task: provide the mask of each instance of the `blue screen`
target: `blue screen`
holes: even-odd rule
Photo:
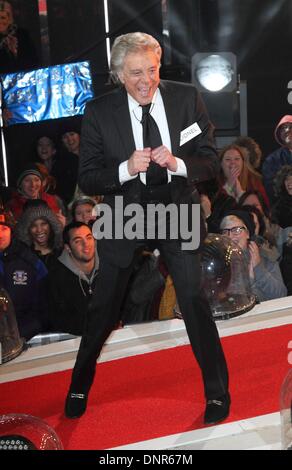
[[[8,125],[37,122],[50,119],[54,119],[68,117],[83,114],[86,102],[93,97],[92,83],[89,64],[88,61],[68,64],[56,65],[45,68],[35,70],[1,75],[1,79],[3,91],[3,101],[8,119],[6,123]]]

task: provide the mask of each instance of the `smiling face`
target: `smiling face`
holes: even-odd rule
[[[224,175],[228,178],[228,177],[231,173],[231,170],[236,169],[241,173],[243,168],[243,160],[239,152],[235,149],[230,149],[225,152],[225,153],[222,159],[221,164]]]
[[[30,199],[36,199],[38,198],[41,191],[42,186],[42,182],[40,178],[37,176],[33,174],[28,174],[30,175],[25,176],[22,181],[20,186],[21,190],[25,197],[29,198]]]
[[[83,226],[82,227],[76,228],[70,230],[70,241],[69,245],[71,252],[71,254],[76,261],[80,263],[87,263],[93,260],[95,256],[95,241],[91,231],[89,227]]]
[[[30,234],[34,245],[37,246],[44,247],[48,247],[48,242],[50,235],[50,226],[46,219],[39,218],[41,219],[37,219],[31,224],[30,229]]]
[[[143,51],[127,53],[122,70],[119,74],[119,79],[124,85],[127,91],[139,104],[144,105],[151,103],[156,90],[159,85],[160,81],[159,73],[160,63],[158,56],[151,49]]]
[[[64,133],[62,136],[62,141],[68,151],[72,153],[78,153],[79,149],[80,141],[80,136],[77,132],[73,131],[71,131]]]
[[[220,225],[220,234],[228,236],[235,242],[239,245],[241,249],[246,249],[248,245],[249,237],[249,232],[242,220],[235,216],[231,215],[223,218]]]

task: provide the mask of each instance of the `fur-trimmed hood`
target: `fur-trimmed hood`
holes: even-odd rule
[[[29,207],[24,211],[19,220],[16,227],[16,236],[27,245],[30,246],[32,245],[32,240],[30,235],[29,230],[32,224],[38,219],[42,219],[46,220],[49,224],[54,235],[54,239],[52,249],[59,250],[63,245],[63,241],[62,236],[63,228],[61,224],[57,218],[54,212],[48,207],[43,204],[35,207]]]

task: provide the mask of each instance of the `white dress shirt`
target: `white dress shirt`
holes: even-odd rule
[[[171,151],[171,142],[167,120],[163,102],[159,88],[158,88],[155,93],[152,100],[152,105],[150,111],[151,115],[158,125],[163,145],[167,147]],[[143,129],[141,121],[142,119],[142,108],[136,100],[132,96],[128,94],[128,102],[135,145],[137,150],[141,150],[144,148],[143,143]],[[128,171],[128,161],[123,161],[119,167],[119,178],[121,185],[128,181],[137,177],[138,175],[131,176]],[[172,175],[187,177],[187,172],[185,164],[183,160],[175,156],[177,163],[177,170],[174,172],[167,170],[168,178],[169,183]],[[146,184],[146,172],[140,172],[139,175],[142,183]]]

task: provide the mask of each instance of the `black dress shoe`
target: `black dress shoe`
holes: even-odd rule
[[[87,405],[87,395],[81,393],[77,393],[69,392],[66,399],[65,408],[65,414],[67,418],[71,418],[71,419],[80,417],[85,413]]]
[[[209,425],[216,424],[224,420],[229,415],[230,401],[230,394],[226,394],[216,399],[212,399],[207,401],[204,417],[204,423]]]

